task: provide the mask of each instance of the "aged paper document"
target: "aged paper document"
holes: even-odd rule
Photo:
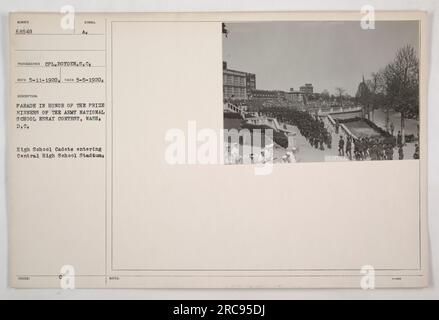
[[[359,13],[171,13],[102,14],[68,13],[10,13],[10,100],[8,106],[8,185],[10,286],[20,288],[124,288],[205,287],[232,288],[424,287],[428,284],[427,175],[427,111],[428,45],[426,14],[419,12],[377,12],[370,21]]]

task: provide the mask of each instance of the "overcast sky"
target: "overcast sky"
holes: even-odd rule
[[[227,62],[229,68],[256,74],[256,84],[258,89],[270,89],[289,90],[290,86],[297,90],[305,83],[313,83],[315,92],[320,92],[325,89],[334,94],[334,87],[343,87],[350,95],[355,95],[358,84],[361,80],[363,73],[366,78],[392,61],[398,48],[410,43],[418,52],[418,21],[387,21],[375,23],[375,30],[362,30],[359,22],[269,22],[247,23],[225,23],[229,33],[227,38],[223,37],[223,60]]]

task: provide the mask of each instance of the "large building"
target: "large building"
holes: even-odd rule
[[[286,101],[293,104],[300,103],[306,103],[307,95],[313,95],[313,88],[312,84],[306,84],[300,87],[299,91],[295,91],[291,87],[289,92],[278,90],[266,90],[256,89],[256,74],[230,69],[227,67],[227,62],[223,61],[223,96],[225,100],[247,100],[249,99],[262,101],[267,100],[271,100]]]
[[[293,103],[303,103],[305,102],[304,95],[306,95],[302,92],[298,91],[294,91],[293,88],[290,88],[290,91],[285,93],[285,99],[290,102]]]
[[[256,75],[251,73],[247,73],[246,80],[246,85],[247,93],[249,94],[251,91],[256,90]]]
[[[273,90],[262,90],[258,89],[260,90],[252,90],[250,94],[250,98],[255,99],[277,99],[281,98],[282,93],[281,91]]]
[[[313,85],[309,83],[305,84],[305,85],[300,87],[300,92],[304,93],[305,94],[313,94]]]
[[[255,74],[229,69],[227,67],[227,63],[223,61],[223,93],[224,99],[239,100],[244,100],[249,98],[250,92],[256,89],[256,78]]]

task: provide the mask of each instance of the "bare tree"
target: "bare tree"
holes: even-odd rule
[[[325,89],[321,92],[320,96],[321,96],[323,100],[328,101],[330,98],[330,94],[328,90]]]
[[[374,121],[374,113],[375,109],[380,108],[383,104],[383,92],[384,88],[383,81],[383,75],[381,71],[371,74],[371,79],[366,80],[366,84],[368,89],[368,99],[367,103],[370,105],[370,109],[372,113],[372,121]],[[386,129],[388,126],[388,119],[386,121]],[[387,116],[388,117],[388,113]]]
[[[408,45],[400,49],[399,49],[393,62],[387,66],[384,73],[387,99],[396,111],[400,112],[401,116],[401,128],[402,142],[405,143],[405,118],[409,116],[417,116],[419,108],[419,61],[414,48],[410,45]]]
[[[345,89],[341,87],[337,87],[336,86],[335,91],[339,98],[341,108],[342,106],[343,108],[343,96],[345,92]]]

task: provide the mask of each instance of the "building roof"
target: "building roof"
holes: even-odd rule
[[[223,73],[227,73],[227,72],[236,74],[242,76],[247,76],[247,73],[242,71],[240,71],[229,69],[223,69]]]

